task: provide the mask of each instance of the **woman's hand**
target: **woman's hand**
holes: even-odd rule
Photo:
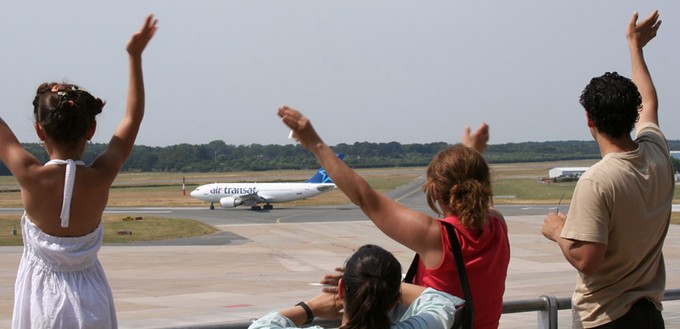
[[[284,105],[278,109],[277,113],[282,119],[283,123],[291,129],[292,133],[292,137],[299,141],[302,146],[311,151],[316,145],[323,143],[323,142],[312,126],[310,120],[302,115],[299,111]]]
[[[332,319],[339,319],[343,316],[342,309],[342,304],[339,300],[338,294],[322,292],[305,303],[310,307],[315,318]]]
[[[344,267],[335,267],[335,273],[326,274],[320,282],[323,286],[322,291],[325,292],[337,294],[338,292],[338,284],[340,279],[341,279],[344,272]]]
[[[471,133],[471,128],[468,126],[465,127],[461,143],[466,146],[470,147],[476,150],[481,153],[485,151],[487,147],[487,143],[489,139],[489,127],[487,123],[482,123],[477,129],[474,133]]]

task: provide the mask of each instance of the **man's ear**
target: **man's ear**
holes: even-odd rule
[[[45,141],[45,135],[44,131],[40,125],[38,122],[34,123],[34,128],[40,140],[41,141]]]
[[[593,128],[595,126],[593,121],[590,117],[588,113],[589,112],[586,112],[587,124],[587,125],[589,128]]]

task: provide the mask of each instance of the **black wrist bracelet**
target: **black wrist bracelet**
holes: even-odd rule
[[[314,319],[314,317],[313,313],[311,309],[304,301],[297,303],[296,306],[300,306],[301,307],[305,310],[307,318],[307,320],[302,324],[307,324],[311,323]]]

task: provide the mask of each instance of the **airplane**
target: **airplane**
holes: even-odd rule
[[[213,183],[199,186],[189,194],[195,198],[203,201],[210,202],[210,209],[214,211],[216,202],[223,208],[234,208],[238,206],[250,206],[252,210],[269,210],[273,209],[272,203],[288,202],[308,198],[336,189],[336,186],[323,168],[320,168],[311,178],[304,182],[249,183]],[[341,159],[345,156],[338,155]],[[262,206],[257,205],[264,203]]]

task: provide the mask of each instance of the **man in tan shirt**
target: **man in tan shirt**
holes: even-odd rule
[[[568,215],[549,213],[545,219],[542,232],[545,237],[556,242],[566,258],[578,271],[577,283],[572,299],[574,328],[664,328],[661,300],[665,287],[665,270],[662,247],[669,225],[674,187],[673,169],[666,140],[659,128],[657,112],[658,102],[655,88],[644,60],[642,48],[655,37],[660,24],[658,10],[638,23],[638,14],[634,13],[627,29],[627,34],[632,66],[632,81],[615,73],[609,73],[592,79],[581,95],[580,101],[586,110],[587,124],[601,151],[602,159],[586,171],[577,183]],[[636,131],[635,141],[629,135],[634,126]]]

